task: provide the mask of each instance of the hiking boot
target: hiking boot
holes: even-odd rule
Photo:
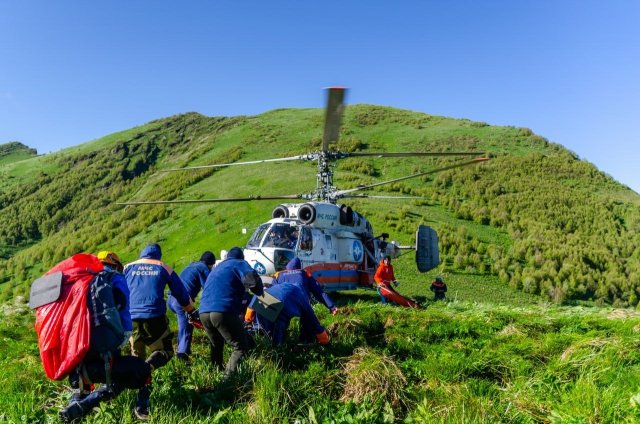
[[[137,419],[144,421],[149,420],[149,411],[148,407],[136,406],[134,409],[134,414]]]
[[[90,392],[86,391],[74,390],[70,399],[69,403],[69,407],[72,403],[81,401],[87,397]]]
[[[59,412],[59,416],[62,423],[71,423],[75,422],[83,416],[85,412],[81,405],[77,402],[72,402],[65,408]]]
[[[152,388],[150,384],[140,388],[137,394],[136,403],[134,410],[134,415],[140,420],[149,420],[149,410],[150,404],[149,400]]]

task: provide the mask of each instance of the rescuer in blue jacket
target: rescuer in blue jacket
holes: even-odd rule
[[[304,290],[310,302],[311,296],[312,296],[319,302],[325,305],[334,316],[337,312],[337,307],[330,297],[324,292],[320,284],[306,271],[302,269],[300,258],[295,257],[286,265],[286,269],[277,273],[275,278],[272,284],[275,285],[283,283],[290,283],[296,285]]]
[[[243,298],[247,289],[258,295],[263,294],[263,287],[261,279],[248,262],[244,260],[243,252],[238,246],[230,249],[225,260],[219,263],[211,272],[205,282],[200,303],[200,318],[204,326],[212,346],[211,357],[212,363],[221,370],[223,366],[223,349],[225,340],[232,347],[233,351],[226,365],[224,372],[225,378],[235,371],[239,363],[249,350],[248,338],[241,319]]]
[[[265,291],[279,300],[283,303],[283,307],[279,314],[273,323],[260,315],[255,313],[253,306],[257,300],[255,295],[245,315],[245,324],[249,324],[255,318],[260,326],[268,335],[271,339],[274,346],[283,343],[286,337],[286,333],[292,317],[300,317],[300,341],[307,343],[317,341],[321,344],[325,345],[329,343],[329,337],[324,328],[320,323],[313,310],[309,302],[308,294],[300,286],[290,283],[281,283],[267,288]]]
[[[190,263],[179,275],[191,299],[195,301],[211,270],[215,264],[216,258],[212,252],[206,251],[201,256],[199,261]],[[191,353],[191,346],[193,330],[194,326],[189,321],[188,317],[174,296],[169,295],[167,303],[170,310],[176,313],[178,326],[178,344],[176,357],[183,360],[188,360]]]
[[[166,303],[164,297],[164,288],[168,285],[171,293],[177,301],[190,316],[192,320],[197,320],[197,313],[180,277],[166,264],[160,260],[162,255],[161,249],[158,244],[149,244],[142,251],[138,260],[126,265],[124,271],[130,294],[130,310],[133,323],[133,333],[130,341],[133,355],[145,359],[153,370],[166,365],[173,355],[172,334],[166,314]],[[135,412],[137,417],[141,419],[147,419],[149,415],[149,398],[151,386],[145,386],[149,393],[139,394]],[[146,359],[146,346],[150,348],[151,354]]]

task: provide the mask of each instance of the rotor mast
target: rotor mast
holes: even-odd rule
[[[333,195],[336,189],[333,183],[333,167],[329,162],[335,158],[329,150],[329,144],[337,142],[339,135],[343,115],[345,107],[344,102],[346,92],[346,88],[342,87],[329,87],[327,90],[327,105],[325,115],[324,132],[322,142],[322,149],[318,154],[318,162],[317,185],[315,195],[317,199],[328,202],[335,203],[335,196]]]
[[[315,197],[320,200],[335,203],[335,198],[332,194],[337,190],[333,184],[333,165],[330,164],[330,153],[323,151],[318,153],[318,162],[317,185],[315,193]]]

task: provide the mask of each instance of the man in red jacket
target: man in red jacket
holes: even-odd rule
[[[395,277],[394,272],[393,266],[391,264],[390,256],[385,256],[382,261],[381,260],[374,276],[374,279],[376,283],[376,289],[381,298],[382,303],[384,304],[388,303],[386,297],[381,293],[380,288],[383,287],[393,291],[391,284],[398,285],[398,283]]]
[[[393,267],[389,256],[385,256],[381,262],[374,276],[377,291],[381,298],[383,304],[386,304],[389,300],[400,306],[415,308],[420,307],[416,301],[404,297],[394,290],[392,284],[397,287],[399,283],[395,277]]]

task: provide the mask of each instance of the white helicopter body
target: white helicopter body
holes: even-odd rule
[[[299,258],[304,269],[309,273],[328,291],[351,289],[373,285],[373,276],[379,261],[385,256],[396,257],[400,255],[402,247],[395,242],[385,242],[386,234],[375,238],[371,225],[366,218],[346,205],[340,205],[324,202],[310,202],[301,204],[283,204],[276,207],[272,214],[273,218],[256,229],[244,249],[245,258],[266,280],[277,272],[283,270],[288,262],[295,257]],[[431,240],[422,247],[422,253],[429,249],[430,263],[424,265],[430,269],[438,264],[437,237],[432,229]]]

